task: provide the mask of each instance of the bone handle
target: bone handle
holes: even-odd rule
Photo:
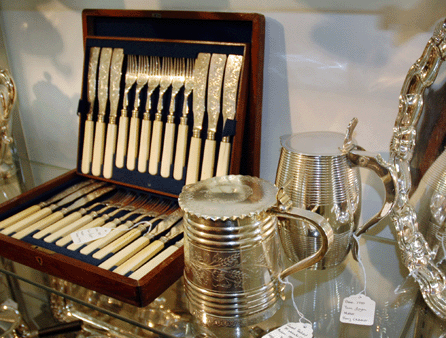
[[[174,164],[174,170],[173,175],[176,180],[183,180],[183,171],[186,161],[187,138],[188,130],[188,124],[180,124],[178,128],[178,133],[177,137],[176,150]]]
[[[151,145],[149,163],[149,173],[152,175],[156,175],[158,172],[158,168],[160,157],[161,151],[161,147],[162,131],[163,123],[164,122],[155,120],[153,123],[153,128]]]
[[[56,245],[60,246],[64,246],[71,242],[72,240],[71,233],[75,231],[79,231],[91,228],[98,227],[102,226],[105,222],[104,219],[100,217],[83,225],[79,224],[68,231],[62,233],[63,238],[62,238],[56,242]]]
[[[143,119],[142,121],[141,128],[141,132],[139,149],[138,160],[138,171],[142,173],[146,172],[147,170],[147,164],[149,157],[150,146],[151,126],[151,121],[147,119]]]
[[[105,152],[104,157],[103,176],[108,179],[112,178],[113,168],[113,157],[115,153],[116,147],[117,124],[108,124],[107,130],[106,141]]]
[[[139,268],[139,267],[150,259],[164,248],[164,244],[161,240],[156,240],[123,263],[112,272],[114,272],[123,275],[127,274],[130,271],[134,271]],[[141,239],[144,238],[148,240],[146,237],[141,237]]]
[[[130,127],[128,144],[127,157],[127,169],[132,170],[134,170],[136,166],[136,156],[138,151],[139,131],[139,119],[138,117],[134,117],[132,116],[130,120]]]
[[[229,169],[229,164],[231,148],[231,143],[227,142],[221,142],[219,152],[218,159],[217,163],[216,176],[223,176],[228,175]]]
[[[166,259],[179,249],[179,247],[172,245],[155,257],[147,262],[136,271],[129,276],[129,277],[133,279],[137,279],[137,280],[143,277],[149,273]]]
[[[103,122],[97,121],[96,124],[93,153],[92,166],[92,174],[96,176],[101,175],[104,153],[105,130],[105,123]]]
[[[68,226],[72,223],[78,220],[82,217],[82,213],[78,211],[76,211],[58,221],[50,226],[46,228],[41,230],[35,234],[34,233],[33,238],[40,239],[47,235],[57,231],[62,228]]]
[[[30,215],[36,213],[42,208],[38,205],[34,205],[0,222],[0,229],[6,228]]]
[[[52,213],[52,209],[50,207],[46,207],[29,216],[6,228],[2,230],[2,234],[8,235],[14,232],[20,231],[21,230],[29,225],[39,221]]]
[[[83,149],[82,154],[82,156],[81,169],[82,173],[86,174],[90,173],[90,168],[92,157],[93,148],[94,126],[94,121],[88,120],[85,121]]]
[[[216,147],[216,142],[217,141],[213,140],[206,139],[205,144],[203,156],[202,167],[201,176],[201,180],[203,180],[214,176],[215,151]]]
[[[115,266],[120,265],[138,252],[147,245],[150,240],[145,236],[139,238],[132,243],[127,246],[105,261],[99,265],[99,267],[108,270]]]
[[[119,120],[119,125],[118,136],[116,154],[116,166],[119,168],[123,168],[125,163],[124,160],[126,153],[127,148],[128,128],[128,117],[123,115],[122,114]]]
[[[118,237],[122,235],[122,231],[124,231],[128,230],[128,226],[127,224],[123,224],[117,227],[117,222],[115,219],[114,221],[106,223],[103,227],[112,228],[117,228],[116,229],[112,231],[104,237],[96,240],[92,242],[80,250],[80,253],[87,255],[91,254],[92,252],[105,246],[111,242]]]
[[[92,222],[93,218],[92,214],[87,214],[89,215],[86,215],[74,222],[65,227],[60,229],[52,234],[44,238],[45,243],[46,242],[51,243],[63,237],[68,233],[72,232],[76,229],[90,222]],[[63,245],[58,245],[61,246]]]
[[[201,148],[201,138],[196,137],[192,137],[191,139],[189,156],[189,160],[187,166],[186,181],[186,185],[189,184],[194,183],[198,181],[199,173],[199,167]]]
[[[161,163],[161,176],[165,178],[170,177],[171,166],[173,158],[174,139],[175,135],[175,125],[172,121],[172,123],[166,123],[164,139],[163,146],[163,151]]]
[[[35,223],[32,225],[14,234],[12,237],[18,239],[22,239],[36,230],[40,230],[45,228],[49,226],[58,221],[64,217],[64,213],[60,211],[57,211]]]
[[[94,258],[98,259],[102,259],[106,256],[111,253],[114,253],[118,251],[141,235],[141,231],[138,229],[132,229],[127,232],[94,254],[93,255]]]

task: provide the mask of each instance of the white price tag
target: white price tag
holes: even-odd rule
[[[374,322],[375,310],[376,303],[367,296],[360,294],[348,297],[344,299],[341,311],[340,321],[343,323],[347,323],[351,324],[371,326]]]
[[[309,338],[313,337],[313,330],[310,324],[298,323],[288,323],[263,336],[265,338]]]
[[[101,238],[106,236],[112,229],[113,228],[99,227],[93,227],[95,228],[91,228],[78,231],[71,233],[71,237],[74,244],[82,244]]]

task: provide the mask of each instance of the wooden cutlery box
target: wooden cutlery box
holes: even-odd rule
[[[106,187],[99,197],[78,203],[93,193],[87,193],[66,205],[57,205],[48,218],[65,208],[65,213],[60,221],[67,223],[76,212],[83,212],[83,217],[95,213],[96,220],[106,214],[109,223],[119,216],[122,224],[131,217],[129,209],[120,209],[114,204],[107,209],[113,199],[130,197],[169,205],[170,210],[177,208],[177,198],[184,185],[216,174],[219,168],[231,174],[259,176],[265,21],[262,15],[245,13],[113,10],[83,10],[84,52],[85,56],[82,89],[79,107],[79,139],[77,168],[0,205],[0,224],[30,207],[35,209],[31,218],[49,206],[36,206],[84,181]],[[151,237],[152,241],[162,242],[164,248],[152,260],[157,259],[170,248],[175,249],[148,273],[136,279],[130,277],[131,273],[123,274],[100,267],[109,256],[99,260],[79,251],[89,244],[78,244],[78,250],[68,250],[69,245],[61,246],[34,236],[43,229],[31,230],[41,221],[37,220],[25,228],[29,232],[23,238],[15,237],[20,230],[5,233],[0,226],[0,255],[27,266],[137,306],[146,306],[181,276],[184,264],[180,233],[170,236],[170,229]],[[165,219],[162,210],[160,217],[151,214],[152,219],[140,233],[140,238],[155,230]],[[226,150],[226,165],[219,167],[220,150]],[[138,228],[139,223],[133,217],[133,224],[124,235]],[[184,164],[175,169],[176,157],[183,158]],[[125,153],[118,166],[118,152]],[[158,81],[149,94],[152,79]],[[188,175],[188,170],[195,171],[190,181]],[[188,96],[188,78],[192,88]],[[176,156],[180,149],[185,149],[181,156]],[[154,156],[149,148],[155,144]],[[131,210],[141,210],[139,205]],[[135,82],[130,86],[132,75]],[[118,209],[125,213],[112,212]]]

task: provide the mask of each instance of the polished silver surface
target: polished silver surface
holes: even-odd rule
[[[353,119],[348,128],[346,135],[334,132],[310,132],[281,136],[281,143],[282,147],[276,177],[276,185],[283,188],[290,197],[295,207],[312,211],[326,218],[331,225],[334,235],[334,243],[330,251],[321,262],[317,263],[313,268],[320,269],[331,267],[341,263],[349,252],[353,242],[353,234],[359,234],[365,231],[379,220],[389,213],[395,199],[395,180],[390,167],[378,156],[359,150],[351,136],[358,120]],[[386,188],[386,199],[381,211],[359,229],[358,224],[360,215],[361,197],[361,183],[358,167],[363,167],[374,171],[382,180]],[[288,235],[281,237],[293,242],[300,242],[295,251],[287,252],[288,257],[292,257],[292,261],[296,261],[314,253],[319,248],[321,239],[318,231],[304,222],[295,227],[294,221],[282,220],[280,230]],[[285,244],[284,248],[294,248]]]
[[[399,192],[396,206],[391,214],[404,264],[418,283],[424,299],[431,309],[441,318],[446,319],[446,268],[440,263],[444,258],[443,242],[444,223],[438,224],[444,213],[441,200],[443,175],[446,169],[444,156],[445,136],[445,105],[444,100],[446,84],[445,79],[446,70],[443,62],[446,58],[446,21],[442,20],[436,27],[421,56],[410,68],[402,87],[399,99],[399,109],[390,146],[390,158],[397,172]]]
[[[179,197],[179,204],[184,212],[185,291],[189,302],[189,310],[203,325],[226,327],[246,326],[263,320],[274,314],[282,303],[283,278],[307,267],[322,259],[332,241],[331,229],[324,218],[308,211],[295,208],[288,211],[290,205],[288,196],[269,182],[255,177],[232,175],[211,178],[185,187]],[[320,233],[322,246],[314,255],[287,268],[282,260],[281,242],[278,230],[278,215],[282,217],[302,218],[312,222]],[[291,243],[294,247],[300,243]]]

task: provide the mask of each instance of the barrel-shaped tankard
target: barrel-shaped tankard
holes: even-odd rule
[[[179,197],[179,204],[184,212],[184,241],[185,263],[184,277],[185,289],[190,311],[204,326],[234,327],[250,325],[268,318],[279,308],[283,300],[283,278],[293,273],[313,265],[324,257],[332,242],[332,231],[325,218],[309,211],[291,207],[291,202],[288,196],[269,182],[255,177],[236,175],[230,175],[207,179],[184,187]],[[278,217],[283,217],[309,221],[320,233],[321,243],[319,250],[305,260],[286,266],[282,251],[278,228]],[[300,245],[285,239],[281,242]]]
[[[282,187],[292,200],[293,206],[318,213],[327,219],[331,226],[334,234],[334,241],[331,249],[323,259],[311,268],[322,269],[338,265],[343,262],[353,244],[353,234],[359,235],[365,231],[389,213],[394,204],[396,189],[396,179],[392,167],[385,162],[379,154],[368,153],[356,145],[351,136],[357,121],[353,119],[347,130],[347,135],[335,132],[307,132],[281,136],[281,152],[275,181],[276,187]],[[302,221],[285,220],[280,220],[281,225],[280,230],[288,234],[281,239],[287,239],[299,243],[299,246],[284,245],[285,248],[293,248],[286,254],[293,261],[297,261],[313,254],[320,246],[320,235],[313,226]],[[381,211],[366,222],[362,227],[358,229],[361,206],[361,183],[359,171],[359,167],[370,169],[378,175],[384,184],[386,192],[385,200]],[[296,222],[302,223],[297,227]]]

